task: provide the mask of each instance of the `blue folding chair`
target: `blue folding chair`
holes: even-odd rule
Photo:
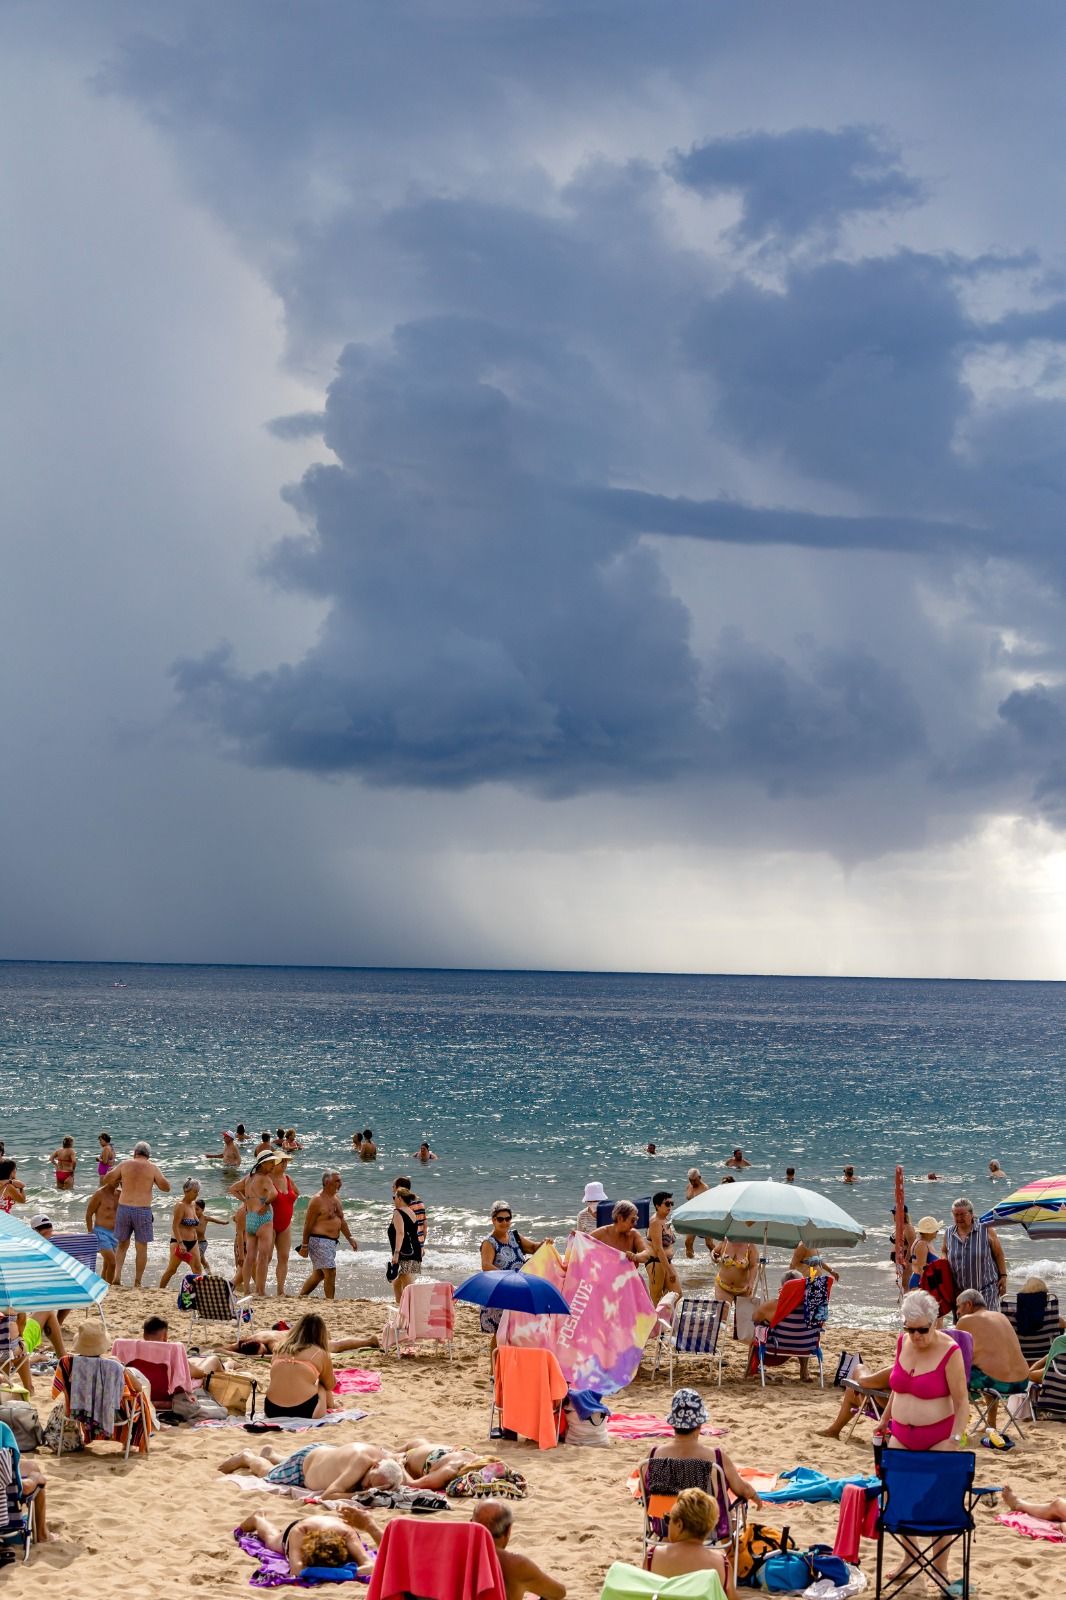
[[[0,1422],[0,1552],[4,1552],[12,1545],[22,1545],[23,1561],[27,1560],[33,1540],[33,1501],[39,1492],[39,1488],[26,1495],[22,1482],[20,1466],[20,1453],[13,1433],[6,1423]]]
[[[669,1383],[673,1383],[675,1354],[704,1355],[717,1363],[717,1382],[721,1387],[723,1358],[717,1350],[726,1307],[725,1303],[704,1297],[686,1296],[675,1304],[672,1328],[668,1333],[661,1334],[656,1348],[653,1371],[653,1378],[657,1372],[664,1344],[668,1350],[669,1362]]]
[[[889,1600],[922,1573],[931,1578],[940,1594],[968,1600],[971,1543],[974,1526],[972,1508],[979,1498],[996,1490],[974,1488],[975,1457],[972,1452],[934,1451],[917,1452],[885,1448],[880,1454],[879,1471],[881,1482],[877,1540],[875,1600]],[[936,1567],[934,1558],[956,1542],[962,1543],[963,1567],[960,1583],[951,1584]],[[894,1576],[885,1578],[882,1570],[886,1537],[902,1549],[908,1559]]]

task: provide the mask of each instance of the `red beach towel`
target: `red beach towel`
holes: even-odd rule
[[[507,1600],[498,1556],[486,1527],[471,1523],[436,1523],[432,1526],[413,1518],[400,1517],[388,1522],[374,1566],[367,1600],[401,1600],[405,1594],[433,1596],[435,1600]]]

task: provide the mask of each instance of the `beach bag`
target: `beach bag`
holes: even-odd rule
[[[75,1420],[66,1416],[64,1404],[60,1401],[53,1408],[45,1428],[43,1438],[43,1446],[55,1454],[59,1455],[61,1438],[63,1452],[84,1450],[85,1446],[81,1427]]]
[[[608,1415],[604,1410],[582,1417],[568,1399],[564,1404],[565,1432],[565,1444],[588,1447],[608,1447],[612,1442],[607,1430]]]
[[[200,1397],[181,1391],[172,1394],[168,1412],[183,1422],[212,1421],[225,1421],[229,1414],[224,1405],[205,1394]]]
[[[193,1311],[195,1304],[194,1284],[197,1280],[195,1274],[186,1274],[182,1279],[178,1290],[176,1303],[179,1310],[186,1311]]]
[[[846,1586],[850,1579],[850,1571],[848,1563],[841,1557],[834,1554],[831,1546],[823,1544],[810,1546],[806,1554],[812,1567],[815,1579],[828,1579],[836,1586]]]
[[[216,1372],[210,1374],[203,1382],[204,1391],[230,1414],[243,1415],[247,1412],[249,1397],[251,1397],[251,1416],[255,1415],[255,1398],[258,1386],[256,1380],[243,1374],[226,1372]]]
[[[747,1582],[762,1591],[770,1593],[788,1593],[805,1589],[812,1581],[814,1575],[810,1561],[805,1552],[796,1551],[778,1552],[768,1555]]]
[[[21,1452],[32,1452],[40,1447],[44,1439],[44,1432],[37,1412],[33,1405],[25,1401],[11,1401],[0,1404],[0,1422],[6,1423],[15,1437],[16,1444]]]
[[[748,1521],[739,1540],[737,1556],[737,1580],[749,1584],[754,1582],[753,1575],[771,1554],[796,1549],[795,1542],[790,1538],[788,1526],[782,1529]]]

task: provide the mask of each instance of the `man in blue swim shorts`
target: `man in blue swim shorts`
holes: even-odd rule
[[[131,1237],[135,1239],[135,1288],[141,1288],[144,1269],[147,1263],[147,1246],[154,1236],[151,1206],[154,1188],[166,1194],[170,1191],[170,1183],[151,1159],[150,1147],[143,1141],[135,1144],[132,1158],[123,1161],[104,1178],[103,1187],[121,1189],[115,1224],[117,1243],[114,1283],[120,1285],[125,1257]]]
[[[91,1196],[85,1212],[85,1228],[94,1234],[100,1249],[101,1261],[100,1275],[110,1284],[114,1279],[118,1241],[115,1229],[120,1197],[120,1190],[101,1185]]]

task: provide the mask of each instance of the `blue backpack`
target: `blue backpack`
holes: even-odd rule
[[[748,1581],[760,1589],[770,1593],[787,1593],[805,1589],[815,1579],[812,1565],[806,1553],[797,1551],[772,1553],[764,1559]]]

